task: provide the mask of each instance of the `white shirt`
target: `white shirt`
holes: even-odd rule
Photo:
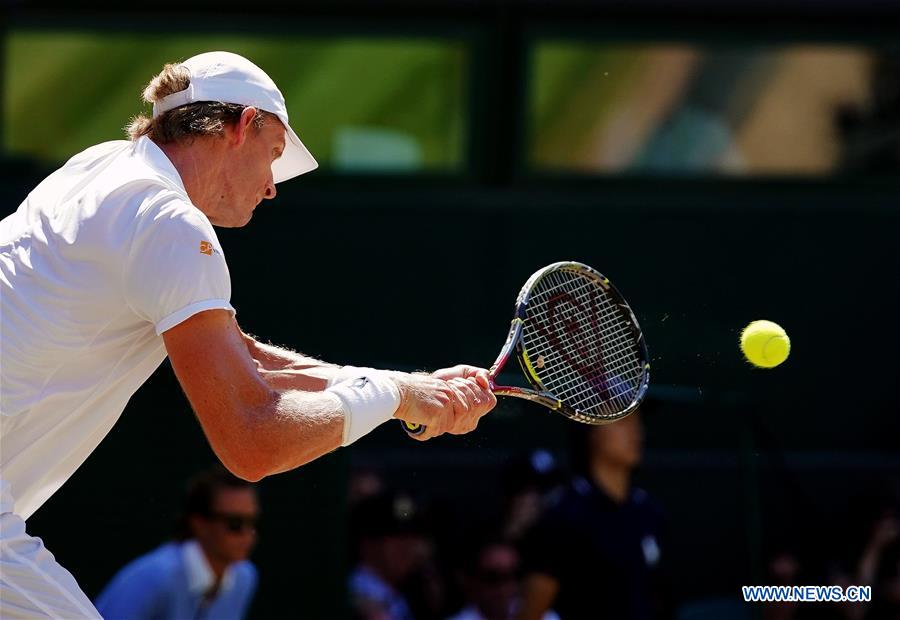
[[[215,583],[215,575],[202,549],[196,540],[191,539],[182,544],[182,550],[189,591],[199,595],[206,595]],[[224,569],[218,592],[226,594],[234,585],[235,579],[231,564]]]
[[[192,205],[175,167],[153,142],[143,137],[136,142],[118,141],[96,145],[77,155],[37,186],[14,213],[0,222],[0,443],[1,513],[12,511],[26,519],[72,475],[110,430],[130,398],[167,356],[160,334],[199,312],[211,309],[232,310],[230,275],[216,235],[207,217]]]

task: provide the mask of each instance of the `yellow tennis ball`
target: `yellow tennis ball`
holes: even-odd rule
[[[784,329],[776,323],[765,320],[758,320],[750,323],[741,333],[740,346],[747,360],[757,367],[764,368],[773,368],[786,360],[790,351],[790,340]]]

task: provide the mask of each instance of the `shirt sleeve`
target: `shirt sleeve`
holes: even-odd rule
[[[258,582],[258,576],[255,568],[250,562],[243,562],[240,566],[240,578],[238,598],[234,603],[235,618],[245,618],[256,591]]]
[[[138,315],[154,324],[157,334],[161,334],[199,312],[212,309],[234,310],[230,303],[231,289],[230,276],[226,262],[214,230],[203,214],[183,200],[173,199],[138,216],[138,221],[124,270],[124,288],[127,302]]]

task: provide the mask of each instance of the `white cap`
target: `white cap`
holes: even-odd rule
[[[169,95],[154,103],[153,110],[154,119],[169,110],[194,102],[212,101],[252,106],[278,116],[285,128],[285,148],[282,155],[271,164],[275,184],[316,169],[318,165],[289,124],[284,97],[270,77],[257,66],[242,56],[228,52],[219,51],[199,54],[179,64],[190,72],[190,84],[187,89]]]

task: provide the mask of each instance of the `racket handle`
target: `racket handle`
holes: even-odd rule
[[[412,423],[402,420],[400,421],[404,429],[408,434],[412,436],[416,436],[421,434],[425,432],[426,426],[424,425]]]

